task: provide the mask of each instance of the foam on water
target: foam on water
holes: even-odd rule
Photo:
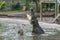
[[[2,34],[0,36],[3,36],[4,38],[4,40],[20,40],[20,35],[18,34],[18,30],[23,29],[24,31],[24,35],[27,36],[33,36],[32,33],[32,26],[28,23],[25,24],[24,22],[24,25],[20,24],[12,23],[4,23],[9,27],[7,27],[5,32],[2,32]],[[41,22],[39,23],[41,27],[42,27],[45,32],[46,33],[41,35],[44,36],[55,35],[57,33],[56,30],[60,30],[60,25],[54,24],[52,24],[44,23]]]
[[[8,30],[2,33],[1,36],[5,37],[4,38],[4,40],[20,40],[20,37],[18,33],[19,28],[17,27],[20,27],[16,24],[13,24],[7,23],[5,24],[9,27],[7,27]],[[12,28],[16,27],[15,28],[15,29]]]

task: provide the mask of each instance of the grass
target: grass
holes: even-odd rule
[[[8,10],[10,11],[6,11],[0,12],[0,14],[12,14],[19,13],[20,14],[22,12],[27,12],[23,10]]]
[[[9,10],[11,11],[6,11],[9,12],[26,12],[23,10]]]

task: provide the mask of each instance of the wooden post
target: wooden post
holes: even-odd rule
[[[58,12],[57,11],[57,5],[58,7],[57,2],[57,0],[55,0],[55,17],[56,17]],[[55,22],[56,24],[56,21]]]
[[[55,5],[55,18],[57,14],[57,7],[58,5],[57,0],[56,0]]]

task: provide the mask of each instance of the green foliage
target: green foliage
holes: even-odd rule
[[[26,3],[25,7],[26,5],[26,10],[29,10],[29,3]]]
[[[6,5],[6,2],[4,1],[2,2],[0,2],[0,9],[4,9]]]
[[[1,1],[0,4],[1,6]]]
[[[39,3],[39,0],[32,0],[33,2],[37,2],[38,1]]]
[[[27,10],[29,10],[29,4],[31,0],[26,0],[26,5],[25,3],[26,9]]]
[[[33,2],[36,2],[38,0],[33,0]]]
[[[18,2],[16,3],[12,3],[12,10],[19,10],[20,8],[20,3]]]

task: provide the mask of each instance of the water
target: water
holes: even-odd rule
[[[60,40],[60,25],[54,24],[41,23],[39,23],[41,27],[42,27],[45,32],[45,34],[39,35],[33,34],[32,36],[32,26],[28,23],[22,23],[18,24],[20,23],[15,23],[5,22],[1,22],[0,25],[0,40]],[[22,36],[17,32],[20,30],[23,29],[24,35]]]

